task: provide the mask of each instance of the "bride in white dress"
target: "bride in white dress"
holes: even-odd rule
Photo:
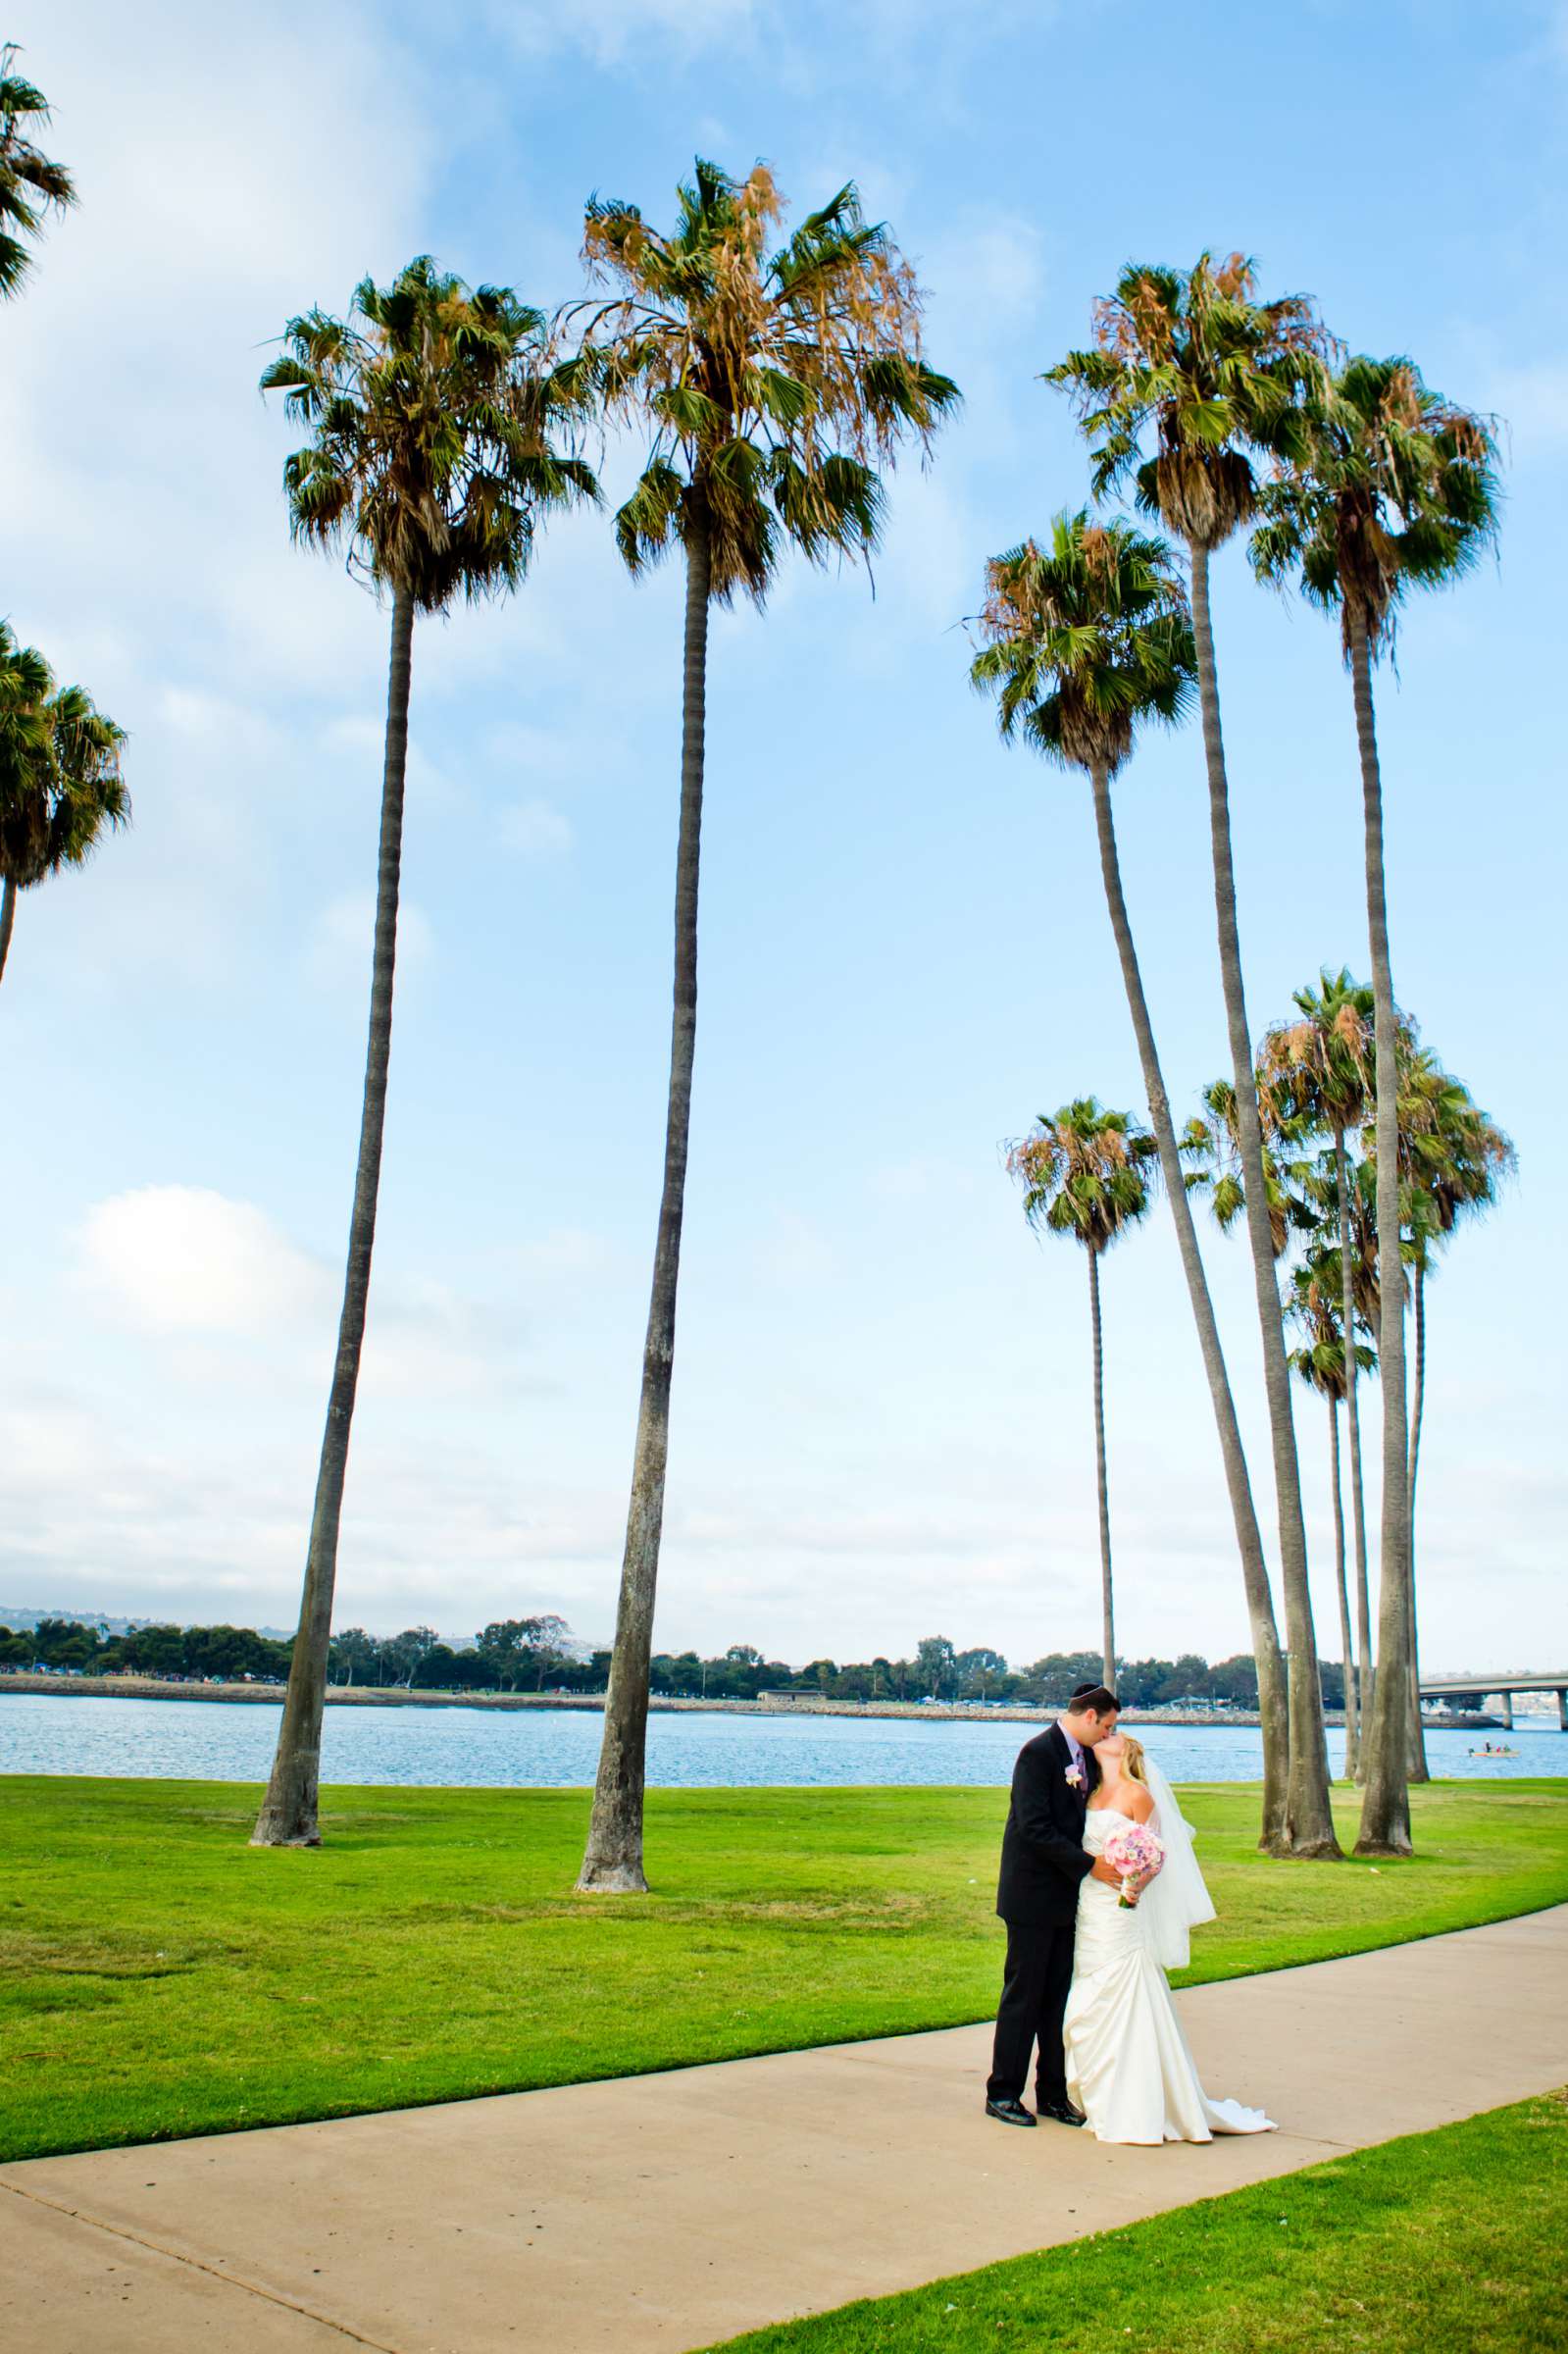
[[[1089,1801],[1084,1846],[1097,1857],[1113,1834],[1136,1822],[1151,1831],[1165,1851],[1164,1867],[1131,1906],[1123,1906],[1117,1889],[1089,1875],[1080,1882],[1072,1983],[1064,2018],[1068,2094],[1100,2141],[1116,2143],[1209,2142],[1215,2134],[1252,2133],[1275,2129],[1263,2112],[1205,2096],[1184,2034],[1165,1973],[1189,1962],[1189,1928],[1216,1916],[1192,1850],[1192,1836],[1167,1780],[1131,1735],[1112,1733],[1094,1751],[1102,1778]]]

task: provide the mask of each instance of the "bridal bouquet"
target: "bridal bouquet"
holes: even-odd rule
[[[1123,1882],[1118,1904],[1130,1908],[1136,1900],[1127,1893],[1130,1882],[1150,1880],[1158,1873],[1164,1864],[1165,1852],[1160,1841],[1143,1826],[1131,1823],[1109,1835],[1102,1850],[1103,1857],[1120,1875]]]

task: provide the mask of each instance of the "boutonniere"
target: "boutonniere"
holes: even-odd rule
[[[1079,1790],[1083,1789],[1085,1778],[1081,1766],[1075,1763],[1070,1765],[1066,1771],[1065,1778],[1068,1786]]]

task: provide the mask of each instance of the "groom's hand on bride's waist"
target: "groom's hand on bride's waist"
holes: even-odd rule
[[[1101,1856],[1095,1859],[1090,1869],[1090,1875],[1108,1885],[1120,1889],[1122,1882],[1122,1875]]]

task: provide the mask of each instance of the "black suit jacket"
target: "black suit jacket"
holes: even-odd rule
[[[1074,1788],[1066,1779],[1073,1756],[1065,1733],[1054,1724],[1021,1749],[1014,1770],[1009,1811],[1003,1839],[996,1912],[1010,1926],[1046,1927],[1070,1924],[1076,1917],[1079,1882],[1091,1869],[1092,1860],[1083,1844],[1087,1798],[1101,1779],[1092,1749],[1086,1750],[1084,1788]]]

